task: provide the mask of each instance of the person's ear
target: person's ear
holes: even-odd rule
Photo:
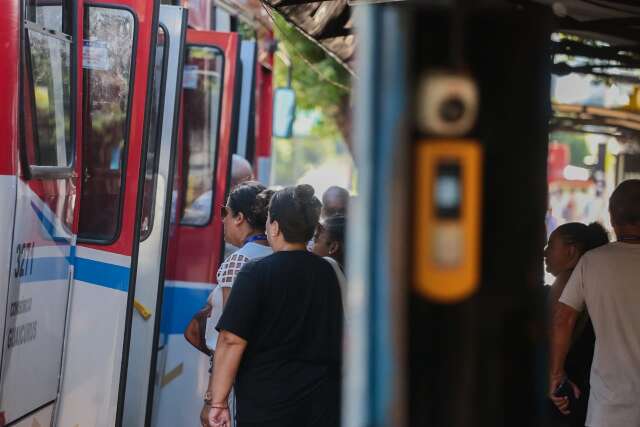
[[[340,248],[340,243],[336,241],[334,241],[329,244],[329,254],[332,255],[336,254]]]
[[[272,228],[271,229],[271,236],[273,237],[277,237],[281,234],[281,230],[280,230],[278,221],[277,220],[273,220],[271,224]]]
[[[244,214],[242,212],[238,212],[236,216],[232,218],[236,226],[240,226],[245,219],[245,218]]]
[[[567,253],[569,257],[569,259],[577,261],[578,258],[579,260],[580,255],[578,249],[575,245],[571,244],[572,245],[568,245]]]

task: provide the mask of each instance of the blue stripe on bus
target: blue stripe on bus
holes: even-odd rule
[[[88,283],[126,292],[129,287],[130,268],[88,259],[76,257],[76,245],[70,245],[70,253],[68,257],[48,258],[42,258],[34,260],[33,273],[20,282],[30,282],[63,279],[67,278],[68,265],[72,262],[75,266],[74,279]],[[42,210],[32,201],[31,206],[44,229],[55,243],[69,243],[68,239],[55,236],[56,229],[54,223],[48,219]]]
[[[64,280],[68,279],[69,263],[66,257],[45,257],[43,258],[35,258],[25,260],[24,271],[24,276],[20,279],[20,283],[25,283],[58,280]]]
[[[179,287],[166,287],[164,291],[161,324],[161,332],[164,334],[182,334],[194,314],[205,305],[211,290],[206,289]]]
[[[77,280],[109,288],[126,292],[128,291],[128,287],[130,272],[130,268],[83,258],[75,258],[75,271],[74,278]]]
[[[38,208],[32,200],[31,206],[44,229],[54,242],[59,243],[69,243],[69,240],[67,238],[56,236],[56,231],[55,226],[46,216],[42,210]]]

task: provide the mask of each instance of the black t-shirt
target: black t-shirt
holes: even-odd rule
[[[247,263],[238,274],[217,328],[240,336],[248,342],[235,382],[239,423],[254,423],[275,420],[287,420],[287,425],[312,425],[304,417],[337,418],[339,399],[343,310],[339,283],[332,267],[327,261],[306,251],[282,251],[261,259]]]

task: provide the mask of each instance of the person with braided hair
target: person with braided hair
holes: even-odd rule
[[[226,402],[233,384],[237,404],[236,421],[238,427],[294,427],[339,426],[340,383],[343,312],[340,286],[332,266],[322,258],[306,250],[306,245],[313,235],[320,217],[321,203],[315,196],[313,188],[307,185],[293,186],[274,193],[269,204],[266,233],[274,253],[261,259],[248,262],[238,274],[223,313],[217,325],[219,336],[216,349],[213,375],[209,387],[212,399],[209,421],[211,426],[229,426],[232,418]]]

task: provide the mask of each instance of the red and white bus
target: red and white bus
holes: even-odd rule
[[[256,76],[249,90],[241,91],[240,41],[238,34],[189,29],[187,9],[143,0],[5,0],[0,18],[0,88],[3,106],[0,112],[0,327],[2,337],[0,383],[0,425],[30,426],[35,425],[84,426],[197,425],[202,396],[207,380],[208,361],[185,343],[182,333],[191,315],[204,304],[223,254],[222,224],[218,212],[227,192],[231,153],[236,152],[239,123],[249,118],[262,124],[251,128],[255,152],[269,155],[270,137],[271,91],[269,70],[255,61]],[[245,96],[266,105],[241,119],[240,106]]]

